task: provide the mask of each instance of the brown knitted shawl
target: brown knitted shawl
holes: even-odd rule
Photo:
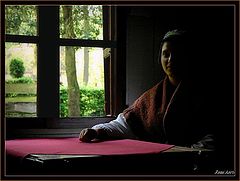
[[[171,87],[171,86],[167,77],[166,78],[140,96],[134,103],[134,104],[125,110],[123,112],[127,122],[133,132],[139,139],[149,141],[172,144],[186,146],[190,145],[198,139],[198,133],[197,129],[199,125],[196,121],[195,116],[196,112],[195,109],[194,102],[191,95],[187,89],[185,89],[182,82],[175,88]]]

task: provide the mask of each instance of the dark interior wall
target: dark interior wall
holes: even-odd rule
[[[194,33],[196,39],[195,44],[197,51],[195,55],[192,59],[195,69],[193,72],[199,79],[198,81],[207,79],[211,82],[209,86],[217,85],[224,80],[228,79],[228,80],[232,79],[233,63],[233,16],[234,14],[233,7],[229,6],[157,6],[139,6],[137,7],[127,7],[130,9],[127,20],[127,34],[126,57],[126,87],[127,91],[126,98],[126,103],[129,105],[144,91],[151,87],[162,78],[163,74],[161,67],[158,63],[158,54],[160,42],[161,39],[168,30],[179,28],[188,30]]]
[[[128,18],[127,27],[128,27],[127,32],[127,42],[126,49],[127,47],[126,65],[127,63],[126,70],[127,77],[126,82],[126,102],[128,105],[132,104],[135,99],[145,90],[151,87],[158,79],[157,74],[160,72],[155,68],[158,67],[154,58],[154,49],[153,45],[154,41],[154,22],[153,18],[130,15]]]

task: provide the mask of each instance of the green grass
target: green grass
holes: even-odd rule
[[[7,112],[6,113],[6,117],[36,117],[37,116],[36,113],[26,113],[12,112],[11,113]]]
[[[26,94],[36,94],[36,89],[37,91],[36,84],[28,84],[18,83],[16,84],[5,84],[5,92],[8,93]]]
[[[36,102],[36,96],[31,96],[33,97],[17,97],[9,98],[5,98],[5,101],[6,103],[11,102]]]

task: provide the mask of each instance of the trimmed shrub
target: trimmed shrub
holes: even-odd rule
[[[6,80],[5,83],[10,84],[14,84],[21,83],[30,84],[36,82],[30,77],[19,77],[21,78],[17,78]]]
[[[11,60],[10,63],[9,67],[10,69],[10,75],[14,78],[18,78],[23,77],[23,76],[25,72],[25,68],[23,62],[20,58],[15,58]]]
[[[85,88],[80,90],[80,115],[83,116],[103,116],[104,114],[104,90],[96,89],[91,89]]]
[[[83,88],[81,89],[80,90],[80,116],[104,116],[105,112],[104,109],[104,90],[98,89],[87,88]],[[60,117],[68,117],[68,96],[67,89],[63,87],[60,87]]]

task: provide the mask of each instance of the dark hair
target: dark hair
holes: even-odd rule
[[[176,30],[169,31],[165,34],[162,40],[162,43],[166,41],[171,41],[175,39],[182,38],[180,39],[185,38],[186,38],[187,32],[183,30],[174,29]]]
[[[180,30],[176,29],[174,30],[168,31],[164,36],[161,42],[158,56],[158,62],[160,63],[161,58],[161,54],[163,43],[168,41],[173,42],[185,42],[185,43],[189,42],[190,38],[189,33],[187,31],[183,30]]]

